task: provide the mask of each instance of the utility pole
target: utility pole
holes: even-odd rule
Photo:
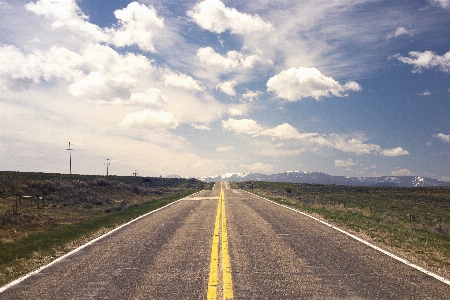
[[[65,150],[68,150],[70,154],[69,167],[70,165],[70,174],[72,174],[71,169],[71,151],[73,151],[75,150],[71,148],[71,145],[69,141],[69,147]]]
[[[136,177],[138,175],[137,170],[132,174]]]
[[[109,176],[109,171],[108,167],[110,163],[109,162],[110,159],[108,158],[104,160],[106,160],[107,171],[107,175],[105,176]]]

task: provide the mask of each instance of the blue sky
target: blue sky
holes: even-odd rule
[[[145,0],[136,2],[103,0],[0,0],[0,170],[69,173],[68,142],[72,144],[72,172],[82,174],[106,174],[105,159],[110,157],[109,174],[153,176],[175,174],[192,177],[234,172],[274,173],[293,170],[323,172],[333,175],[357,176],[416,175],[450,181],[450,0],[396,1],[367,0],[313,1],[230,1],[208,0],[203,1]]]

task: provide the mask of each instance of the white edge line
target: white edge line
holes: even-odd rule
[[[47,264],[9,283],[0,288],[0,293],[1,293],[15,285],[20,283],[33,275],[37,274],[69,256],[102,239],[109,235],[134,222],[149,215],[165,208],[180,201],[192,196],[200,192],[200,191],[175,201],[168,204],[155,210],[151,211],[132,220],[119,226],[96,238],[88,242],[69,252]]]
[[[313,216],[288,206],[284,205],[278,203],[263,197],[252,193],[247,191],[243,191],[258,197],[274,204],[293,211],[299,213],[308,217],[325,225],[346,235],[372,248],[401,262],[422,272],[450,286],[450,280],[443,277],[427,270],[402,258],[379,247],[369,242],[346,231],[328,223]]]

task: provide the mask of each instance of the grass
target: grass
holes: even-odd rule
[[[0,274],[0,285],[3,285],[25,273],[30,269],[29,260],[45,261],[45,258],[54,257],[59,252],[67,251],[67,246],[75,241],[90,237],[95,233],[103,229],[110,229],[127,222],[141,215],[159,208],[181,198],[193,193],[195,191],[186,191],[181,193],[177,193],[169,195],[133,206],[126,210],[114,212],[91,220],[60,226],[52,230],[35,232],[13,242],[6,243],[0,241]],[[33,263],[31,267],[37,267]]]
[[[359,187],[327,185],[295,184],[260,182],[233,183],[233,188],[241,188],[263,196],[278,203],[290,206],[318,217],[356,234],[376,244],[427,268],[445,277],[450,278],[450,191],[449,187],[441,188],[404,188],[382,187]]]

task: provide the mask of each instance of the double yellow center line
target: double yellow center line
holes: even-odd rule
[[[223,299],[233,299],[232,279],[228,248],[225,203],[224,191],[221,182],[221,190],[217,210],[213,237],[209,277],[207,297],[208,300],[213,299],[217,299],[218,295],[219,279],[219,249],[221,249],[222,257],[222,291]],[[221,244],[220,241],[220,235],[221,237]]]

